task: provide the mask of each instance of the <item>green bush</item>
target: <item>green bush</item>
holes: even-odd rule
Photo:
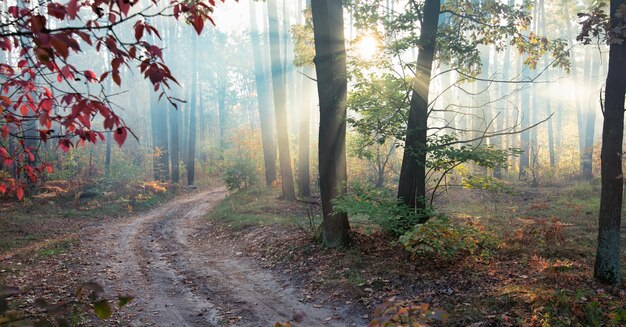
[[[73,299],[67,302],[51,303],[42,298],[35,299],[33,303],[29,303],[26,307],[20,306],[16,311],[10,308],[18,306],[9,304],[9,299],[21,293],[19,289],[11,287],[4,287],[0,285],[0,326],[12,327],[25,326],[43,326],[58,327],[80,325],[84,325],[82,323],[75,321],[76,317],[80,317],[89,312],[99,319],[103,321],[110,318],[116,308],[119,310],[134,299],[130,296],[118,296],[116,301],[112,301],[104,297],[104,289],[100,284],[93,282],[86,282],[79,286]],[[117,302],[117,307],[112,303]]]
[[[354,183],[350,188],[350,192],[334,201],[334,209],[339,212],[344,212],[350,215],[358,215],[366,217],[368,220],[380,226],[382,231],[397,236],[402,235],[413,227],[426,221],[434,215],[434,211],[430,209],[420,211],[416,211],[403,204],[399,203],[395,196],[387,189],[376,188],[362,183]]]
[[[449,315],[445,311],[433,308],[429,305],[424,303],[419,304],[408,301],[402,301],[398,300],[394,297],[385,301],[374,310],[374,319],[366,326],[371,327],[417,327],[430,326],[431,323],[443,323],[447,322]]]
[[[475,226],[463,224],[452,224],[447,217],[441,216],[430,220],[408,231],[399,238],[400,243],[415,257],[434,257],[445,260],[450,260],[462,255],[478,255],[482,257],[489,255],[491,251],[497,247],[498,243],[494,235],[486,230],[480,225]]]
[[[237,158],[232,162],[226,163],[226,168],[223,179],[229,191],[234,191],[246,189],[257,184],[258,182],[258,174],[254,162],[246,158],[240,157],[242,158]]]

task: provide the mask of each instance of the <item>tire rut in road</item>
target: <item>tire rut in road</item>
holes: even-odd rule
[[[269,271],[238,255],[228,242],[197,237],[198,225],[206,224],[205,216],[227,193],[224,187],[194,194],[171,202],[149,213],[132,218],[126,222],[103,230],[101,236],[95,238],[93,244],[108,250],[99,259],[113,285],[116,292],[133,294],[137,298],[130,308],[134,311],[131,326],[242,326],[246,327],[272,326],[275,321],[291,320],[294,315],[304,315],[304,326],[348,326],[353,325],[342,311],[317,307],[298,301],[297,291],[289,283],[281,282]]]

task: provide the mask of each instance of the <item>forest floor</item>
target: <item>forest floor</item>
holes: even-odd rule
[[[88,226],[75,233],[41,242],[42,246],[15,251],[0,262],[0,281],[5,284],[20,287],[23,292],[14,299],[15,306],[26,308],[40,297],[50,302],[69,302],[73,296],[73,290],[83,282],[90,280],[102,285],[108,295],[132,295],[135,299],[127,307],[114,313],[105,325],[118,326],[271,326],[277,321],[302,321],[303,326],[363,326],[360,314],[355,314],[356,307],[340,303],[319,303],[310,297],[300,293],[288,276],[263,266],[263,262],[252,260],[242,252],[253,240],[245,241],[237,238],[218,222],[206,219],[209,213],[227,194],[226,188],[218,187],[180,196],[148,212],[120,219],[96,227]],[[104,324],[84,313],[71,318],[76,325],[100,325]]]
[[[319,221],[319,206],[314,202],[287,202],[279,199],[276,192],[250,190],[229,195],[221,186],[183,194],[153,209],[123,217],[105,219],[99,223],[79,223],[80,219],[50,220],[73,233],[62,235],[50,231],[48,240],[21,244],[17,249],[0,252],[0,284],[20,287],[23,293],[12,298],[15,308],[30,308],[37,298],[43,297],[51,302],[71,301],[77,285],[92,279],[104,286],[107,296],[132,295],[136,299],[102,324],[85,311],[72,317],[73,325],[144,326],[270,326],[276,321],[302,321],[301,326],[364,326],[377,305],[390,298],[404,299],[412,303],[426,303],[449,312],[450,318],[445,325],[460,326],[626,325],[626,290],[597,284],[591,278],[597,228],[598,185],[584,183],[566,187],[529,188],[520,186],[508,194],[496,194],[481,190],[450,190],[436,204],[456,222],[484,226],[498,242],[498,248],[487,255],[471,254],[449,259],[410,256],[397,241],[381,233],[371,223],[358,217],[352,218],[354,244],[348,249],[326,249],[315,238]],[[31,218],[39,224],[46,220],[44,216]],[[86,216],[97,216],[97,211]]]

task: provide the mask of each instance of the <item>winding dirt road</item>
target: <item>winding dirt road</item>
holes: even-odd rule
[[[141,326],[272,326],[275,321],[293,320],[295,316],[304,317],[301,326],[356,326],[357,322],[351,321],[343,308],[322,307],[299,301],[298,291],[290,284],[236,251],[233,244],[216,239],[203,239],[200,229],[211,225],[205,216],[227,193],[226,188],[216,188],[176,199],[150,212],[127,219],[123,222],[101,228],[86,244],[94,252],[93,272],[112,294],[130,294],[136,297],[122,318],[127,321],[122,325]]]

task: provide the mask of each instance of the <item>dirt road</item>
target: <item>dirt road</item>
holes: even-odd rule
[[[134,295],[136,299],[125,311],[123,318],[133,326],[272,326],[275,321],[293,320],[294,315],[304,317],[301,326],[355,326],[357,322],[351,322],[342,308],[323,307],[300,301],[297,290],[286,281],[238,252],[232,242],[218,239],[206,239],[200,229],[210,227],[205,215],[227,194],[226,188],[214,188],[177,199],[145,214],[138,215],[119,223],[101,228],[86,244],[94,252],[93,272],[106,287],[109,293]]]

